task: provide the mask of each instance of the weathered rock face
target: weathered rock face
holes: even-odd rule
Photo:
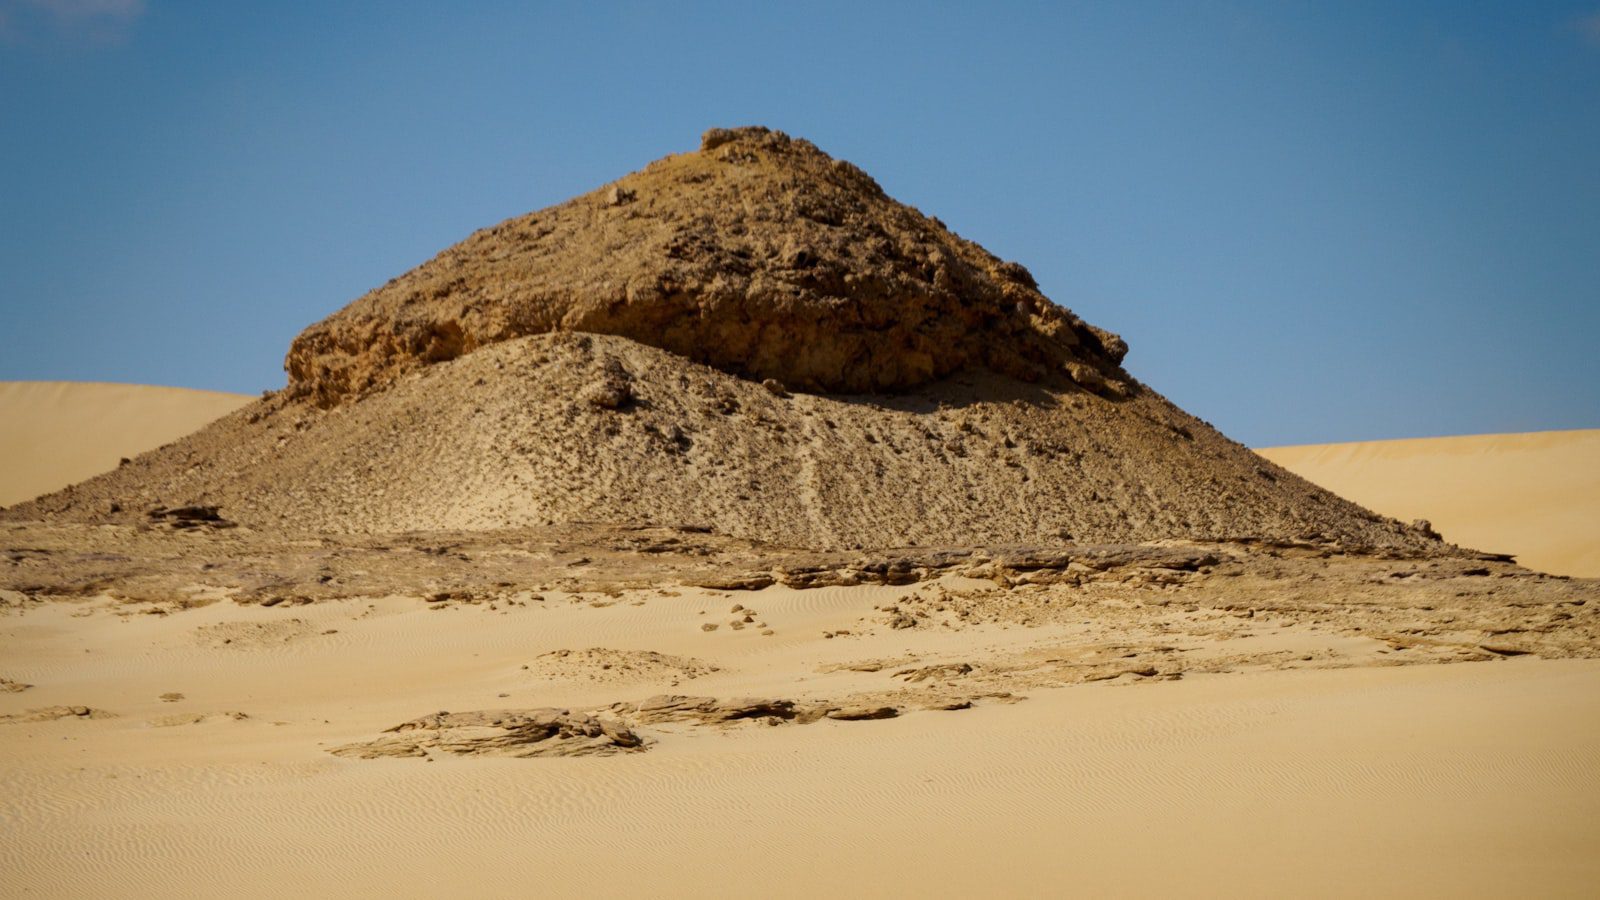
[[[406,372],[512,338],[559,330],[625,336],[741,376],[811,392],[860,393],[906,390],[966,367],[980,366],[1029,381],[1060,372],[1092,391],[1113,397],[1131,388],[1118,366],[1127,347],[1115,336],[1088,325],[1041,294],[1027,270],[951,233],[942,223],[889,198],[867,174],[808,143],[762,127],[707,132],[700,151],[666,158],[599,190],[481,231],[309,328],[294,341],[286,360],[291,393],[328,407],[380,387]]]

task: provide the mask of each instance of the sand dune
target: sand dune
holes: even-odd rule
[[[1311,481],[1378,512],[1405,520],[1427,518],[1448,541],[1482,550],[1515,554],[1525,566],[1553,573],[1589,577],[1600,576],[1600,429],[1278,447],[1260,450],[1261,455]]]
[[[116,467],[120,458],[134,456],[185,436],[205,424],[248,403],[253,398],[243,395],[175,388],[122,384],[65,382],[0,382],[0,479],[0,505],[10,505],[76,483]]]

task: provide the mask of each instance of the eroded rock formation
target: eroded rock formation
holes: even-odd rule
[[[292,344],[286,360],[291,393],[329,407],[382,386],[402,374],[510,338],[556,330],[621,335],[745,377],[811,392],[864,393],[910,389],[968,366],[982,366],[1029,381],[1064,371],[1085,387],[1112,394],[1129,389],[1118,367],[1126,348],[1122,341],[1049,302],[1023,266],[1001,260],[932,219],[890,198],[860,169],[809,144],[763,127],[708,131],[699,151],[663,159],[590,194],[484,229],[307,329]]]

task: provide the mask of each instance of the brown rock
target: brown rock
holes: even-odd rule
[[[863,392],[907,389],[973,364],[1033,379],[1072,360],[1089,371],[1115,372],[1126,346],[1047,301],[1023,266],[1002,261],[886,194],[858,168],[832,159],[813,145],[763,128],[708,131],[698,152],[668,157],[595,193],[485,229],[300,334],[288,353],[289,393],[330,406],[384,385],[409,370],[454,358],[496,341],[556,330],[623,335],[744,376],[810,391]],[[648,207],[633,202],[643,192],[652,198]]]
[[[897,708],[890,706],[880,706],[860,705],[828,710],[826,714],[827,718],[844,721],[876,720],[896,717],[900,714]]]

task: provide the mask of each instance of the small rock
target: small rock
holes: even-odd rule
[[[628,402],[632,396],[631,388],[621,383],[607,381],[593,385],[583,393],[583,399],[592,406],[598,408],[615,410],[620,408]]]

